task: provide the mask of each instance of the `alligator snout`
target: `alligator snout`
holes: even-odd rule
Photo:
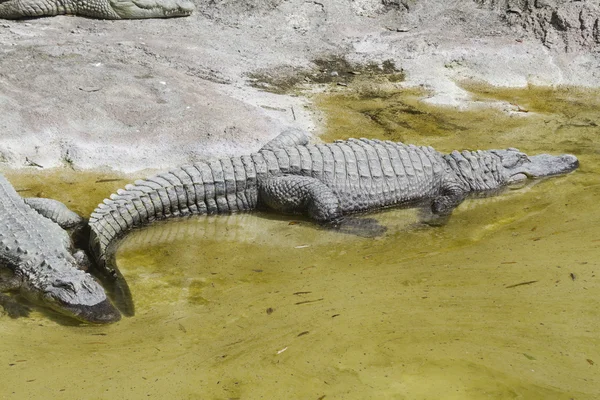
[[[117,322],[121,319],[121,314],[112,304],[107,298],[103,301],[93,305],[78,305],[74,304],[64,305],[61,309],[62,314],[66,310],[71,313],[73,317],[83,322],[95,324],[105,324]]]
[[[565,154],[557,156],[546,154],[538,154],[540,155],[529,156],[529,162],[522,165],[520,172],[530,177],[535,178],[564,174],[573,171],[579,167],[579,162],[576,156],[569,154]]]
[[[82,322],[96,324],[105,324],[115,322],[120,320],[121,314],[114,305],[110,301],[101,285],[88,273],[78,270],[67,270],[61,274],[57,274],[54,280],[43,288],[44,296],[39,300],[45,305],[62,314],[76,319]],[[48,265],[60,265],[60,259]]]

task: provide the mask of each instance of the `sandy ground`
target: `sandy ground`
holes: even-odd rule
[[[0,21],[0,160],[5,167],[48,167],[64,165],[80,168],[111,168],[124,171],[167,168],[210,156],[241,154],[259,149],[269,138],[292,126],[318,134],[324,123],[306,96],[273,94],[252,87],[251,74],[278,75],[316,67],[312,60],[339,56],[356,63],[392,61],[406,73],[406,86],[423,86],[431,90],[429,102],[458,107],[468,106],[469,95],[455,84],[463,79],[473,79],[501,86],[554,85],[600,86],[600,73],[595,30],[571,32],[566,13],[565,23],[540,25],[548,31],[507,19],[515,10],[497,9],[502,2],[472,1],[392,1],[358,0],[305,1],[301,0],[197,1],[197,10],[191,17],[178,19],[107,21],[66,16],[20,21]],[[529,19],[545,10],[551,20],[562,22],[560,3],[545,8],[518,11]],[[548,14],[555,5],[558,14]],[[572,17],[582,21],[581,13]]]

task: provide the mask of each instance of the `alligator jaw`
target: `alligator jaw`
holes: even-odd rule
[[[152,18],[182,17],[191,15],[194,9],[194,5],[190,1],[184,0],[109,0],[111,8],[120,18],[125,19]]]
[[[108,299],[106,299],[93,305],[58,303],[52,304],[49,306],[56,311],[64,315],[67,315],[85,323],[96,324],[107,324],[116,322],[121,319],[121,315]]]
[[[52,275],[52,280],[43,280],[44,284],[40,285],[35,283],[21,286],[22,292],[25,296],[62,314],[85,323],[100,324],[105,324],[119,321],[121,317],[120,313],[110,301],[101,285],[88,273],[75,269],[75,265],[66,263],[72,268],[64,268],[64,259],[56,259],[44,264],[40,269],[44,267],[57,270]],[[59,270],[62,266],[64,271]]]

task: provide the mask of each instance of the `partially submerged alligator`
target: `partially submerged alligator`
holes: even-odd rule
[[[543,154],[529,157],[516,149],[440,153],[431,148],[377,140],[353,139],[326,144],[311,145],[303,133],[291,131],[279,135],[256,153],[246,156],[226,158],[180,167],[131,184],[113,194],[95,209],[89,221],[91,229],[90,246],[97,262],[107,275],[118,274],[114,255],[117,239],[131,229],[143,226],[155,220],[195,214],[221,214],[252,210],[262,206],[283,212],[305,213],[312,219],[321,223],[339,224],[345,215],[388,207],[425,205],[435,217],[446,218],[470,193],[492,193],[509,184],[531,178],[537,178],[568,173],[578,167],[577,157],[568,154],[557,156]]]
[[[188,0],[0,0],[0,19],[16,19],[58,15],[65,14],[78,15],[101,19],[131,19],[154,18],[182,17],[191,15],[194,9],[193,3]]]
[[[88,323],[108,323],[120,320],[120,313],[109,301],[102,287],[90,274],[82,270],[89,261],[82,250],[75,250],[70,236],[65,229],[78,227],[84,221],[62,203],[51,199],[33,198],[23,199],[4,177],[0,174],[0,292],[15,291],[30,301],[50,308],[62,314]],[[27,310],[8,295],[0,293],[0,303],[12,317],[27,314]]]

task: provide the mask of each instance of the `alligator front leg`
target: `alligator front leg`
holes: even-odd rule
[[[441,226],[446,224],[455,208],[462,203],[466,196],[464,189],[453,181],[449,182],[446,182],[442,185],[440,194],[433,199],[430,210],[423,209],[421,214],[422,222],[423,222],[431,226]]]
[[[5,268],[0,268],[0,306],[2,306],[7,314],[12,318],[24,317],[29,316],[30,308],[17,301],[12,297],[1,292],[18,290],[21,284],[19,280],[15,278],[11,271]]]
[[[83,223],[83,218],[76,213],[72,211],[64,204],[54,199],[42,198],[24,198],[25,203],[40,214],[58,224],[61,228],[66,229],[73,228]]]
[[[466,196],[464,189],[460,185],[451,182],[443,185],[442,190],[440,195],[434,199],[430,210],[436,215],[441,217],[445,217],[450,215],[454,209],[460,205]]]
[[[280,211],[288,213],[306,213],[311,218],[322,223],[339,223],[342,219],[342,214],[338,198],[329,187],[320,181],[311,177],[291,175],[272,177],[259,181],[259,201],[271,208]]]

